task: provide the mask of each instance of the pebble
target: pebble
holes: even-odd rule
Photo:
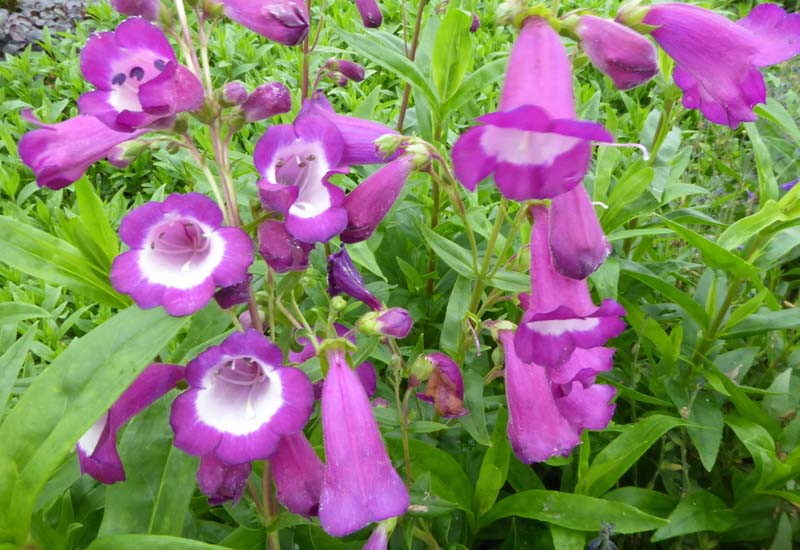
[[[0,9],[0,52],[14,54],[24,49],[29,44],[42,40],[43,36],[43,28],[47,27],[51,33],[72,31],[75,21],[84,19],[86,15],[85,6],[89,0],[19,0],[15,10]]]

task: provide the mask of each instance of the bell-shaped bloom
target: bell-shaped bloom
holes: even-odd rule
[[[134,16],[140,16],[152,21],[158,20],[161,6],[160,0],[111,0],[110,3],[113,9],[123,14]]]
[[[404,155],[387,164],[361,182],[357,187],[346,196],[343,206],[347,210],[348,220],[346,229],[342,232],[341,237],[342,242],[347,243],[359,242],[369,238],[397,200],[404,185],[415,166],[413,155]]]
[[[398,307],[394,307],[367,313],[358,321],[357,328],[364,334],[389,337],[400,339],[406,338],[410,332],[413,325],[413,321],[409,313],[406,309]]]
[[[354,532],[371,523],[404,514],[410,502],[408,491],[393,466],[386,452],[363,385],[349,365],[342,349],[329,348],[326,352],[329,369],[325,380],[322,399],[322,419],[326,461],[319,513],[320,521],[324,530],[330,535],[338,537]]]
[[[276,450],[281,437],[301,432],[313,409],[313,390],[307,376],[299,369],[283,366],[281,350],[256,330],[250,329],[243,333],[233,333],[218,346],[210,347],[187,365],[185,374],[190,388],[177,397],[173,404],[170,422],[175,433],[174,445],[192,455],[201,456],[211,453],[224,463],[234,465],[256,460],[270,458]]]
[[[257,87],[240,106],[247,122],[253,122],[269,118],[278,114],[288,113],[291,109],[291,94],[284,84],[277,82],[271,82]]]
[[[222,212],[212,200],[198,193],[172,194],[163,202],[149,202],[133,210],[124,218],[120,227],[120,237],[131,249],[114,259],[110,275],[111,283],[117,291],[130,295],[140,308],[149,309],[162,304],[168,313],[177,316],[191,314],[205,306],[211,299],[217,287],[227,287],[244,281],[253,258],[253,245],[248,235],[237,227],[221,227],[223,219]]]
[[[560,274],[573,279],[584,279],[592,273],[605,261],[612,249],[602,229],[590,199],[583,185],[578,185],[570,191],[552,198],[549,221],[549,246],[553,266]]]
[[[228,309],[237,305],[249,303],[250,297],[252,275],[248,275],[245,279],[239,283],[219,289],[214,295],[214,299],[222,309]]]
[[[440,352],[434,352],[425,357],[434,367],[430,373],[424,393],[417,393],[418,398],[434,405],[437,413],[444,418],[453,418],[463,416],[468,413],[463,404],[464,392],[463,379],[458,365],[448,356]]]
[[[382,23],[383,17],[379,6],[376,0],[355,0],[356,6],[362,19],[363,25],[369,28],[378,28]]]
[[[88,474],[100,482],[108,484],[125,480],[125,473],[116,445],[116,437],[119,430],[134,416],[175,387],[184,376],[184,369],[178,365],[160,364],[152,364],[146,368],[110,408],[79,440],[76,447],[81,472]]]
[[[299,44],[306,38],[309,28],[309,22],[307,9],[303,0],[219,0],[227,17],[262,36],[285,45],[292,46]]]
[[[130,132],[138,128],[168,125],[174,115],[181,112],[198,110],[203,104],[203,86],[189,69],[178,64],[173,50],[163,32],[145,19],[136,17],[123,22],[113,31],[92,34],[81,53],[80,66],[84,76],[97,90],[85,93],[77,100],[81,113],[95,116],[114,130]]]
[[[604,429],[612,417],[615,407],[610,401],[616,395],[613,386],[599,385],[584,386],[580,381],[558,384],[552,380],[548,369],[537,364],[523,361],[516,353],[513,330],[499,330],[499,338],[505,353],[505,374],[509,419],[507,431],[515,454],[524,463],[541,462],[558,455],[566,456],[579,442],[583,429]]]
[[[197,477],[198,487],[208,498],[209,504],[213,506],[221,504],[227,501],[231,501],[235,504],[242,496],[252,469],[251,463],[247,462],[242,464],[230,465],[221,461],[213,454],[208,454],[201,457]]]
[[[328,259],[328,294],[332,297],[341,294],[345,294],[363,302],[369,307],[376,311],[382,309],[382,305],[380,301],[367,290],[361,277],[347,252],[346,248],[343,245],[340,250],[330,255]]]
[[[645,37],[631,29],[614,21],[589,15],[580,16],[576,29],[582,48],[596,68],[611,78],[617,88],[624,90],[638,86],[650,80],[659,72],[657,53],[655,46]]]
[[[323,465],[307,438],[301,433],[286,436],[282,438],[275,453],[271,460],[278,501],[291,512],[308,517],[317,514],[323,485]]]
[[[550,198],[568,191],[580,183],[586,172],[591,158],[590,141],[613,141],[613,137],[600,124],[576,120],[572,83],[571,64],[560,38],[547,21],[539,17],[527,17],[512,49],[498,112],[483,115],[477,119],[482,125],[468,130],[457,140],[452,152],[455,174],[466,188],[473,191],[479,182],[494,172],[495,181],[502,194],[512,200],[522,200]]]
[[[599,308],[593,304],[586,281],[564,277],[554,269],[548,244],[549,222],[548,208],[536,205],[533,209],[534,223],[531,238],[531,294],[529,306],[516,333],[516,351],[522,360],[553,368],[566,362],[576,348],[588,349],[604,345],[608,339],[618,336],[624,329],[624,322],[619,318],[626,312],[617,302],[606,298]]]
[[[134,139],[147,131],[143,130],[132,133],[114,131],[95,117],[82,115],[54,124],[45,124],[35,117],[30,109],[24,109],[21,114],[22,118],[41,127],[23,135],[18,144],[18,153],[24,163],[34,171],[38,186],[56,190],[65,187],[78,180],[84,173],[89,165],[113,154],[119,144]]]
[[[299,241],[287,231],[284,224],[276,220],[266,220],[259,225],[258,234],[259,252],[271,268],[277,273],[285,273],[289,271],[305,271],[308,267],[310,253],[315,245]]]
[[[742,20],[734,22],[710,10],[684,3],[664,3],[650,5],[642,23],[658,27],[650,33],[668,55],[675,60],[674,81],[683,91],[683,105],[689,109],[699,109],[709,121],[735,128],[743,121],[753,121],[758,118],[753,111],[755,104],[766,102],[766,88],[763,77],[758,69],[785,61],[800,53],[800,14],[789,15],[777,4],[762,4],[757,6]]]

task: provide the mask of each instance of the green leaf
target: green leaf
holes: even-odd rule
[[[625,222],[626,216],[623,210],[628,205],[640,197],[647,189],[654,176],[654,169],[645,162],[640,160],[630,166],[615,185],[608,199],[608,209],[603,212],[601,218],[603,227],[608,233]]]
[[[758,212],[738,220],[727,228],[717,239],[717,244],[727,250],[732,250],[744,243],[757,234],[774,223],[784,221],[789,219],[775,200],[770,199],[763,204]]]
[[[0,425],[0,441],[4,442],[0,450],[0,541],[12,534],[21,545],[27,539],[31,513],[38,494],[48,479],[73,451],[77,441],[112,404],[178,331],[185,320],[168,316],[161,308],[148,310],[132,307],[119,313],[83,337],[75,340],[33,382]]]
[[[771,199],[777,199],[778,195],[778,184],[773,169],[772,158],[766,145],[761,137],[756,125],[752,122],[745,122],[743,125],[747,133],[751,143],[756,162],[756,166],[759,184],[759,202],[764,203]]]
[[[597,455],[593,461],[585,477],[579,480],[574,492],[588,495],[599,496],[608,491],[637,460],[663,435],[668,431],[676,427],[686,425],[684,421],[675,417],[663,415],[652,415],[628,427],[601,451]]]
[[[0,304],[0,325],[7,323],[14,323],[30,319],[41,318],[45,318],[50,316],[49,312],[38,306],[22,302],[4,302]]]
[[[380,268],[377,262],[373,252],[368,246],[365,240],[357,243],[348,244],[346,248],[350,256],[355,263],[363,267],[384,281],[387,280]]]
[[[119,253],[119,240],[117,234],[110,225],[105,210],[103,202],[85,176],[72,185],[75,190],[82,223],[85,228],[90,231],[94,240],[105,254],[109,265]]]
[[[552,524],[548,525],[553,541],[554,550],[584,550],[586,542],[584,533],[582,532],[566,529],[558,525]]]
[[[463,372],[464,392],[464,400],[465,406],[469,412],[468,414],[459,418],[459,422],[475,441],[485,446],[490,446],[491,442],[486,425],[484,405],[484,390],[483,377],[478,373],[472,369],[468,369]]]
[[[121,535],[101,536],[90,544],[87,550],[220,550],[220,546],[205,543],[200,541],[168,536],[127,534]]]
[[[480,517],[493,506],[501,489],[505,483],[508,471],[511,449],[506,431],[508,416],[502,406],[498,411],[496,424],[493,431],[491,445],[484,456],[479,473],[479,477],[476,485],[475,496],[476,516]]]
[[[614,523],[616,533],[627,534],[653,530],[665,525],[666,521],[625,504],[587,496],[554,491],[534,490],[515,494],[500,501],[481,519],[481,525],[485,526],[504,517],[516,516],[540,521],[579,531],[597,532],[603,522]]]
[[[438,29],[434,44],[432,59],[432,73],[434,84],[443,103],[447,101],[456,91],[459,87],[469,66],[472,62],[472,37],[469,31],[472,20],[471,14],[451,4]]]
[[[491,286],[507,292],[525,292],[530,291],[530,277],[528,274],[501,269],[487,282]]]
[[[781,431],[779,423],[771,417],[760,407],[750,399],[738,385],[727,376],[719,371],[716,366],[707,364],[707,368],[703,370],[703,374],[713,388],[729,398],[736,408],[739,414],[753,422],[762,426],[767,430],[772,437],[777,437]]]
[[[473,265],[471,253],[448,239],[436,233],[425,225],[423,223],[419,226],[425,240],[434,251],[438,257],[459,274],[471,280],[475,280],[478,276],[473,269]]]
[[[446,112],[452,112],[457,111],[467,102],[474,99],[479,92],[486,89],[500,79],[504,75],[508,60],[507,58],[492,61],[481,67],[469,75],[458,89],[456,93],[447,101],[445,108]]]
[[[673,511],[677,504],[679,498],[652,490],[636,487],[623,487],[604,494],[604,498],[608,500],[622,502],[653,515],[666,518]]]
[[[700,454],[701,461],[705,469],[709,472],[713,469],[722,440],[724,423],[722,411],[723,402],[719,398],[717,393],[705,390],[697,391],[690,396],[688,390],[672,380],[666,382],[667,391],[675,404],[681,411],[681,416],[687,419],[691,425],[686,428],[690,438]]]
[[[696,489],[681,501],[668,519],[669,524],[657,530],[651,540],[657,542],[674,537],[703,531],[724,532],[732,526],[735,520],[733,512],[729,510],[723,501],[710,492],[700,489]]]
[[[793,116],[785,109],[781,103],[768,96],[766,103],[755,106],[754,110],[759,117],[767,119],[778,125],[780,129],[791,137],[797,145],[800,145],[800,130],[794,120]]]
[[[27,330],[25,334],[12,345],[0,358],[0,411],[4,410],[12,391],[14,384],[23,365],[37,331],[36,327],[34,326]]]
[[[440,335],[440,346],[443,351],[452,355],[456,354],[460,347],[462,331],[466,315],[469,307],[469,303],[472,290],[472,282],[467,278],[462,276],[458,276],[454,284],[448,303],[445,316]]]
[[[722,334],[721,338],[740,338],[775,330],[789,330],[796,329],[800,324],[800,308],[791,308],[775,311],[763,309],[758,313],[751,314],[746,318]]]
[[[738,438],[747,449],[753,459],[755,467],[752,476],[754,490],[764,489],[777,484],[792,477],[791,467],[777,458],[775,442],[766,429],[760,425],[747,419],[734,415],[729,415],[725,420],[726,424],[731,428]]]

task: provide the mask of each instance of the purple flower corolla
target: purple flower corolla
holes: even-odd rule
[[[400,339],[406,338],[412,329],[413,321],[409,313],[406,309],[398,307],[392,307],[379,312],[373,312],[366,315],[370,316],[374,316],[369,323],[373,332],[380,335]]]
[[[381,522],[376,526],[363,548],[363,550],[388,550],[388,540],[395,528],[397,522],[396,518],[392,518]]]
[[[425,392],[417,393],[419,399],[433,404],[438,414],[445,418],[452,418],[464,416],[468,413],[463,404],[464,392],[463,379],[458,365],[446,354],[439,352],[434,352],[425,357],[431,363],[433,367],[428,379]]]
[[[241,104],[241,108],[247,122],[253,122],[269,118],[278,114],[288,113],[291,109],[291,94],[284,84],[277,82],[271,82],[257,87],[253,92],[248,95],[245,101]]]
[[[469,29],[471,33],[473,33],[477,31],[480,27],[481,26],[481,22],[479,16],[476,12],[472,12],[472,21]]]
[[[330,535],[338,537],[357,531],[367,524],[403,514],[410,503],[408,491],[393,466],[386,452],[363,385],[350,367],[342,349],[330,348],[325,352],[329,367],[325,380],[322,398],[322,419],[326,461],[319,513],[320,521],[324,530]]]
[[[348,218],[346,229],[341,233],[341,240],[345,243],[353,243],[368,239],[389,211],[399,196],[402,189],[415,166],[413,155],[403,155],[382,167],[363,181],[345,197],[343,205],[347,212]]]
[[[604,345],[608,339],[618,336],[625,328],[624,322],[619,318],[626,312],[617,302],[606,298],[599,308],[593,304],[586,281],[564,277],[554,269],[548,244],[549,222],[548,209],[543,206],[534,206],[534,224],[531,237],[531,293],[530,302],[516,333],[515,346],[517,354],[526,362],[533,362],[546,367],[554,368],[566,362],[576,348],[588,349]]]
[[[152,364],[145,369],[111,407],[79,440],[76,447],[81,472],[90,475],[100,482],[109,484],[125,480],[125,473],[116,445],[116,438],[118,430],[134,416],[168,392],[184,377],[184,369],[178,365],[160,364]]]
[[[110,275],[111,283],[116,290],[130,295],[140,308],[147,309],[162,305],[169,314],[176,316],[191,314],[205,306],[211,299],[217,287],[227,287],[241,282],[247,278],[247,270],[253,260],[253,245],[246,232],[234,227],[221,227],[223,216],[217,205],[210,199],[198,193],[172,194],[163,202],[149,202],[131,211],[123,220],[120,227],[120,237],[131,249],[114,259]]]
[[[382,23],[382,14],[379,6],[376,0],[355,0],[356,6],[362,19],[363,25],[369,28],[378,28]]]
[[[181,112],[198,110],[203,104],[203,85],[189,69],[178,64],[175,54],[163,32],[145,19],[136,17],[122,22],[115,30],[93,34],[82,51],[80,61],[81,73],[98,89],[82,94],[77,103],[81,113],[95,116],[115,131],[130,132],[138,128],[171,125],[174,115]]]
[[[800,179],[800,178],[797,178],[789,182],[782,184],[779,186],[781,190],[788,191],[795,187]]]
[[[645,37],[631,29],[613,21],[589,15],[580,17],[576,30],[582,48],[596,68],[611,78],[617,88],[625,90],[641,85],[653,78],[659,71],[656,47]]]
[[[140,16],[152,21],[158,20],[161,6],[160,0],[111,0],[110,3],[113,9],[123,14],[134,16]]]
[[[201,457],[198,471],[196,476],[199,488],[208,498],[209,504],[213,506],[221,504],[227,501],[238,502],[243,493],[252,469],[251,463],[247,462],[242,464],[230,465],[221,461],[213,454],[208,454]]]
[[[214,299],[222,309],[228,309],[241,304],[245,304],[249,302],[251,294],[251,289],[252,275],[248,275],[245,279],[239,283],[219,289],[214,295]]]
[[[528,17],[512,49],[498,112],[483,115],[477,119],[483,125],[468,129],[454,145],[452,155],[456,176],[467,189],[473,191],[479,182],[492,173],[499,189],[508,199],[521,200],[551,198],[567,191],[579,184],[586,172],[591,158],[590,141],[613,141],[613,137],[600,124],[576,120],[572,84],[571,64],[558,34],[541,17]]]
[[[343,245],[340,250],[330,255],[328,259],[328,294],[332,297],[341,294],[345,294],[363,302],[374,311],[381,310],[383,306],[379,300],[367,290],[361,277],[347,252],[346,248]]]
[[[300,433],[313,410],[313,392],[310,381],[303,372],[295,368],[283,366],[281,350],[256,330],[250,329],[243,333],[233,333],[218,346],[210,347],[187,365],[185,374],[190,388],[177,397],[173,404],[170,421],[175,433],[174,445],[192,455],[201,456],[212,453],[222,462],[233,465],[272,457],[282,436]]]
[[[317,514],[323,485],[324,466],[306,437],[301,433],[285,436],[281,440],[275,453],[271,459],[278,501],[291,512],[308,517]]]
[[[306,38],[309,28],[309,22],[307,9],[303,0],[219,0],[226,16],[247,28],[269,39],[285,45],[292,46],[299,44]]]
[[[663,3],[650,6],[642,22],[657,27],[650,33],[656,41],[676,63],[673,75],[675,82],[683,91],[683,105],[689,109],[699,109],[709,121],[735,128],[743,121],[753,121],[758,118],[753,111],[755,104],[766,102],[766,88],[763,77],[758,69],[785,61],[800,53],[800,14],[788,14],[777,4],[762,4],[755,7],[748,16],[736,23],[710,10],[687,4]]]
[[[610,253],[612,248],[603,231],[590,199],[583,185],[578,185],[570,191],[552,198],[550,210],[548,242],[553,266],[560,274],[573,279],[585,279],[603,263]]]
[[[310,252],[314,249],[314,245],[299,241],[291,234],[287,230],[284,223],[274,220],[266,220],[259,225],[258,232],[259,252],[270,267],[277,273],[285,273],[289,271],[304,271],[308,268]]]
[[[609,403],[615,394],[615,388],[605,385],[585,385],[578,380],[559,384],[553,380],[548,369],[537,364],[523,361],[516,353],[514,333],[510,330],[499,330],[499,336],[505,355],[505,373],[509,420],[507,432],[516,456],[524,463],[541,462],[558,455],[567,456],[573,448],[579,444],[583,429],[604,429],[613,415],[615,405]]]

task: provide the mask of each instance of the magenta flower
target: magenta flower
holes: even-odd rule
[[[549,216],[547,208],[537,205],[533,209],[534,223],[531,238],[531,296],[528,310],[524,314],[516,334],[515,344],[516,352],[522,360],[553,368],[565,363],[571,356],[576,348],[588,349],[604,345],[608,339],[618,336],[624,330],[625,324],[620,318],[625,312],[621,305],[610,299],[604,300],[599,308],[593,304],[586,281],[566,278],[554,269],[548,246]]]
[[[18,144],[18,153],[23,162],[34,171],[38,186],[56,190],[65,187],[78,180],[91,164],[114,154],[118,145],[144,134],[147,130],[142,130],[132,133],[114,131],[96,118],[85,115],[74,117],[65,121],[53,124],[45,124],[35,117],[30,109],[24,109],[21,114],[22,118],[41,127],[23,135]]]
[[[248,268],[253,260],[253,245],[246,233],[240,229],[232,227],[221,227],[222,213],[213,201],[197,193],[190,193],[185,195],[175,194],[169,196],[163,203],[149,202],[133,210],[124,218],[120,227],[120,237],[131,249],[114,259],[110,272],[111,283],[117,291],[129,294],[140,307],[147,309],[162,305],[169,314],[177,316],[191,314],[205,306],[211,299],[217,287],[227,287],[246,280]]]
[[[271,459],[278,501],[291,512],[308,517],[317,514],[323,485],[324,468],[322,463],[306,437],[300,432],[282,438],[275,453]]]
[[[230,465],[242,464],[254,460],[270,458],[276,450],[281,437],[301,432],[313,409],[313,393],[310,381],[303,372],[295,368],[283,366],[281,350],[262,335],[251,329],[243,333],[233,333],[218,346],[210,347],[187,365],[185,374],[190,388],[177,397],[173,404],[170,422],[175,433],[174,445],[191,455],[202,456],[212,453],[221,461]]]
[[[244,84],[239,81],[233,81],[226,83],[222,90],[222,98],[224,103],[228,105],[239,105],[243,103],[247,100],[249,94]]]
[[[404,514],[409,504],[409,494],[387,455],[363,385],[350,367],[343,350],[330,348],[326,352],[329,369],[325,380],[322,399],[322,417],[326,462],[319,512],[320,521],[324,530],[330,535],[338,537],[357,531],[369,523]]]
[[[674,81],[683,91],[683,105],[689,109],[699,109],[709,121],[735,128],[743,121],[753,121],[758,118],[753,111],[755,104],[766,102],[766,89],[763,77],[758,69],[785,61],[800,53],[800,14],[789,15],[777,4],[763,4],[756,6],[746,18],[734,23],[716,12],[688,4],[664,3],[650,6],[643,20],[645,24],[658,27],[650,33],[668,55],[675,60]]]
[[[481,22],[479,16],[476,11],[475,13],[474,10],[471,15],[472,15],[472,21],[469,29],[471,33],[473,33],[477,31],[480,27],[481,26]]]
[[[226,16],[247,28],[271,40],[290,46],[300,44],[308,35],[309,23],[307,9],[303,0],[218,0],[223,6],[223,10]]]
[[[377,311],[369,312],[359,320],[357,326],[360,332],[371,335],[390,337],[400,339],[406,338],[412,329],[413,321],[409,313],[406,309],[398,307],[394,307]]]
[[[463,404],[464,392],[463,379],[458,365],[445,353],[435,352],[426,356],[433,366],[424,393],[417,393],[418,398],[434,405],[436,412],[444,418],[452,418],[464,416],[468,413]]]
[[[90,475],[100,482],[109,484],[125,480],[125,473],[116,446],[117,432],[134,416],[175,387],[178,382],[184,378],[184,369],[178,365],[160,364],[152,364],[145,369],[111,407],[79,440],[76,447],[81,472]]]
[[[576,29],[582,48],[596,68],[611,78],[617,88],[624,90],[638,86],[648,81],[659,73],[659,68],[656,48],[647,38],[627,27],[613,21],[589,15],[580,16]]]
[[[356,6],[362,19],[363,25],[369,28],[378,28],[382,23],[382,14],[379,6],[376,0],[355,0]]]
[[[123,14],[134,16],[140,16],[152,21],[158,20],[161,6],[160,0],[111,0],[110,3],[113,9]]]
[[[299,241],[287,231],[284,224],[276,220],[266,220],[259,225],[258,232],[259,252],[270,267],[277,273],[285,273],[289,271],[305,271],[308,267],[310,253],[315,245]]]
[[[181,112],[198,110],[203,104],[203,86],[190,70],[178,64],[176,57],[165,35],[156,26],[141,18],[129,18],[112,31],[93,34],[82,51],[80,63],[82,74],[98,89],[83,94],[77,102],[81,113],[95,116],[114,130],[131,132],[137,128],[159,126],[171,126],[174,115]]]
[[[613,141],[613,137],[599,124],[575,120],[571,64],[559,36],[543,18],[528,16],[512,49],[498,112],[488,114],[476,119],[484,125],[468,129],[454,145],[452,155],[456,176],[467,189],[473,191],[479,182],[492,173],[499,189],[508,199],[521,200],[551,198],[567,191],[579,184],[586,172],[591,158],[590,141]]]
[[[245,279],[239,283],[219,289],[214,295],[214,299],[222,309],[228,309],[241,304],[245,304],[249,302],[251,293],[251,289],[252,275],[248,275]]]
[[[210,453],[201,457],[197,476],[198,486],[203,493],[208,496],[209,504],[213,506],[218,505],[230,500],[235,504],[242,496],[252,469],[251,463],[247,462],[242,464],[230,465],[219,460],[214,454]]]
[[[345,294],[363,302],[373,310],[377,311],[383,308],[381,302],[367,290],[361,277],[347,252],[346,248],[343,245],[340,250],[330,255],[328,259],[328,294],[332,297],[341,294]]]
[[[291,109],[291,95],[286,86],[278,82],[272,82],[257,87],[253,92],[248,95],[245,101],[240,105],[246,121],[253,122],[269,118],[278,114],[288,113]]]
[[[360,65],[351,61],[341,59],[331,58],[326,61],[323,67],[327,72],[327,76],[336,82],[340,86],[345,86],[349,81],[360,82],[364,80],[365,76],[365,69]]]
[[[392,518],[381,522],[376,526],[363,548],[363,550],[388,550],[388,540],[395,528],[397,522],[396,518]]]
[[[394,204],[414,167],[414,157],[410,155],[404,155],[390,162],[368,177],[346,196],[343,205],[347,212],[348,218],[346,229],[341,233],[341,240],[345,243],[352,243],[362,241],[369,238]]]
[[[615,405],[609,404],[615,393],[613,386],[599,385],[584,385],[578,380],[559,384],[552,379],[549,369],[535,363],[525,362],[516,354],[514,333],[509,330],[499,330],[499,337],[505,353],[505,367],[506,390],[509,412],[508,435],[516,455],[524,463],[541,462],[558,455],[567,456],[573,448],[579,444],[583,429],[604,429],[613,415]]]

